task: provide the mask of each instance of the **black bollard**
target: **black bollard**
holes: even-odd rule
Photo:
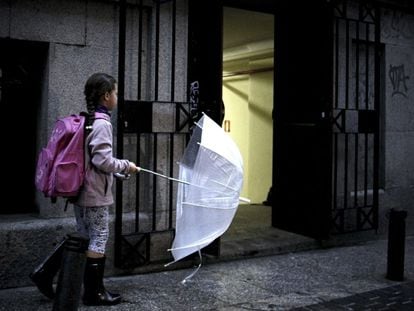
[[[89,240],[76,233],[70,233],[67,237],[59,276],[53,308],[53,311],[72,311],[78,309],[80,298],[86,259],[85,251],[87,251]]]
[[[407,211],[391,209],[389,216],[388,248],[387,274],[387,278],[391,280],[398,281],[403,281],[404,277],[404,268],[405,246],[405,220],[407,216]]]

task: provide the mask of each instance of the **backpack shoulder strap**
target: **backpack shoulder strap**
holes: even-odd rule
[[[99,112],[95,112],[93,118],[88,112],[82,111],[79,115],[84,117],[85,119],[84,125],[85,133],[85,139],[92,129],[94,121],[97,119],[104,119],[108,121],[110,120],[110,118],[107,114]]]

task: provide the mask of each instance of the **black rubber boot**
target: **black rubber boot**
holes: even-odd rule
[[[51,299],[54,299],[55,293],[53,287],[53,281],[55,276],[60,268],[63,255],[64,245],[66,240],[62,240],[54,249],[45,259],[29,276],[34,283],[42,294]]]
[[[111,293],[104,288],[103,281],[105,265],[105,257],[99,258],[90,258],[88,257],[86,261],[85,273],[84,278],[84,288],[83,303],[88,306],[111,305],[118,304],[121,300],[121,296],[118,294]]]

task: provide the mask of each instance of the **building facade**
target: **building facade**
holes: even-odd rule
[[[0,1],[0,98],[5,115],[14,116],[28,128],[25,135],[9,135],[3,140],[6,146],[23,146],[28,152],[10,155],[6,176],[18,176],[18,180],[5,187],[5,196],[18,184],[22,194],[21,198],[11,197],[1,212],[0,233],[0,287],[11,287],[31,284],[28,275],[32,269],[59,240],[74,229],[73,211],[64,211],[65,200],[53,203],[36,191],[33,184],[37,153],[47,141],[55,120],[59,117],[84,110],[83,85],[93,72],[108,72],[117,78],[119,85],[119,106],[113,117],[116,153],[155,171],[172,176],[177,176],[177,165],[191,131],[192,122],[204,111],[218,122],[222,122],[223,68],[223,6],[273,15],[274,21],[273,39],[266,38],[266,63],[267,73],[264,77],[232,67],[233,72],[243,72],[246,81],[233,87],[240,92],[248,85],[251,99],[258,88],[274,95],[262,97],[269,103],[264,110],[267,118],[273,120],[272,135],[264,136],[272,140],[272,176],[274,192],[272,212],[273,226],[322,239],[338,235],[372,233],[369,237],[387,234],[389,209],[394,208],[408,211],[407,234],[414,234],[414,78],[414,8],[408,1],[340,2],[317,1],[300,13],[290,4],[275,4],[271,1],[192,1],[182,0],[160,1],[60,0]],[[112,211],[111,239],[108,252],[108,273],[115,274],[122,271],[141,272],[151,263],[170,261],[169,247],[174,235],[175,200],[176,184],[143,174],[114,186],[117,202]],[[219,257],[218,240],[210,251]]]

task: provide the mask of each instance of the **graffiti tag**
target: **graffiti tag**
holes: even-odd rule
[[[394,66],[390,65],[389,71],[388,74],[392,84],[393,90],[392,96],[397,95],[401,95],[407,98],[407,94],[406,94],[408,90],[407,84],[406,82],[410,77],[405,74],[405,72],[404,65]]]

